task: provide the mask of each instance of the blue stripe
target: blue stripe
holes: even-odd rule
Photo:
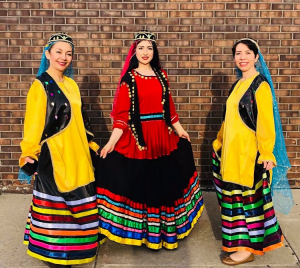
[[[142,115],[141,114],[140,119],[144,120],[143,119],[161,118],[163,118],[163,114],[157,114],[155,115]]]

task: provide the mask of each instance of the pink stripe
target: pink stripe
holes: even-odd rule
[[[264,223],[262,222],[258,222],[260,223],[255,223],[247,225],[248,229],[259,228],[264,227]]]
[[[142,230],[135,229],[126,227],[122,225],[114,223],[115,222],[106,219],[100,216],[98,217],[105,222],[106,222],[114,226],[121,228],[123,230],[129,231],[133,232],[142,233]]]
[[[25,232],[25,234],[29,234],[30,232],[31,231],[26,229]]]
[[[32,244],[51,250],[63,251],[78,250],[82,250],[91,249],[97,247],[97,242],[90,245],[74,246],[54,246],[39,242],[34,240],[30,237],[29,236],[29,240]]]
[[[187,224],[189,221],[187,219],[185,222],[178,226],[175,227],[180,228]]]
[[[239,221],[232,223],[227,222],[223,221],[222,220],[222,225],[228,227],[244,226],[246,226],[246,222],[244,221]]]

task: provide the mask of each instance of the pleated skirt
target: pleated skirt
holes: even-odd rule
[[[50,158],[49,161],[39,161],[38,174],[35,179],[34,185],[33,196],[25,230],[24,240],[24,244],[28,245],[27,253],[31,256],[44,261],[62,265],[71,265],[88,263],[93,261],[96,255],[98,243],[98,212],[96,200],[96,196],[95,183],[91,183],[85,186],[80,187],[71,192],[65,193],[59,192],[55,183],[53,176],[53,171]],[[42,153],[46,154],[50,153],[44,145]]]
[[[178,247],[178,240],[187,236],[195,225],[203,210],[203,199],[199,180],[194,162],[191,144],[186,139],[180,139],[177,149],[170,154],[156,159],[131,159],[113,150],[106,158],[100,160],[100,167],[96,176],[97,186],[97,200],[99,211],[99,233],[116,242],[123,244],[140,246],[144,244],[148,247],[156,250],[161,248],[174,249]]]
[[[276,249],[283,246],[283,237],[282,232],[277,220],[273,206],[269,182],[270,176],[269,171],[264,172],[262,165],[257,164],[255,168],[254,177],[254,184],[252,188],[247,187],[232,183],[224,182],[220,174],[220,161],[217,155],[213,152],[213,172],[214,180],[217,196],[221,211],[222,225],[222,235],[223,251],[232,252],[243,250],[251,252],[258,255],[262,255],[266,252]]]

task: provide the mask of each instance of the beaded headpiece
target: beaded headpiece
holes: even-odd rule
[[[135,41],[145,40],[152,41],[156,42],[156,38],[155,35],[147,30],[141,30],[141,31],[135,34],[134,42]]]
[[[37,76],[39,76],[45,72],[49,67],[49,62],[46,56],[46,51],[50,51],[51,48],[55,43],[60,42],[66,42],[70,44],[72,48],[72,52],[74,53],[74,48],[73,39],[67,34],[63,32],[59,32],[61,33],[56,33],[52,35],[51,36],[48,41],[44,48],[43,54],[41,60],[40,66],[38,71]],[[69,77],[73,78],[73,68],[72,61],[68,68],[64,71],[64,75]]]
[[[239,40],[238,39],[237,43],[241,41],[246,40],[250,41],[255,44],[259,51],[260,49],[260,48],[257,42],[250,38],[243,38]]]
[[[52,35],[51,36],[48,41],[47,44],[49,44],[53,42],[56,42],[61,41],[70,43],[73,47],[73,44],[74,46],[72,38],[66,33],[62,32],[60,33],[56,33]]]

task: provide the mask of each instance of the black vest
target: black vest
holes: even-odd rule
[[[45,125],[43,133],[41,139],[41,143],[45,141],[65,129],[69,123],[72,115],[70,103],[68,99],[60,88],[48,73],[44,71],[44,73],[35,79],[39,80],[41,82],[45,90],[47,97],[47,107],[46,112]],[[87,134],[88,141],[92,141],[93,137],[91,126],[83,103],[81,107],[84,124]]]
[[[257,105],[255,97],[255,93],[257,89],[258,89],[262,82],[268,82],[266,78],[263,75],[259,74],[253,81],[241,99],[239,103],[239,110],[240,116],[243,121],[248,127],[254,131],[256,131],[257,116],[258,112],[257,109]],[[235,87],[239,80],[237,80],[232,86],[229,92],[228,98],[230,96]],[[226,104],[225,107],[223,115],[223,121],[225,120],[226,112]]]
[[[138,96],[138,91],[136,83],[135,78],[131,71],[128,71],[122,78],[121,83],[125,82],[128,86],[128,91],[131,103],[129,114],[129,126],[136,140],[138,148],[141,150],[145,149],[146,145],[143,136],[140,115],[139,103]],[[153,69],[155,73],[161,84],[162,88],[163,117],[165,121],[168,126],[170,131],[172,130],[172,126],[170,112],[170,106],[169,99],[170,89],[168,83],[167,78],[164,73],[160,70]]]

